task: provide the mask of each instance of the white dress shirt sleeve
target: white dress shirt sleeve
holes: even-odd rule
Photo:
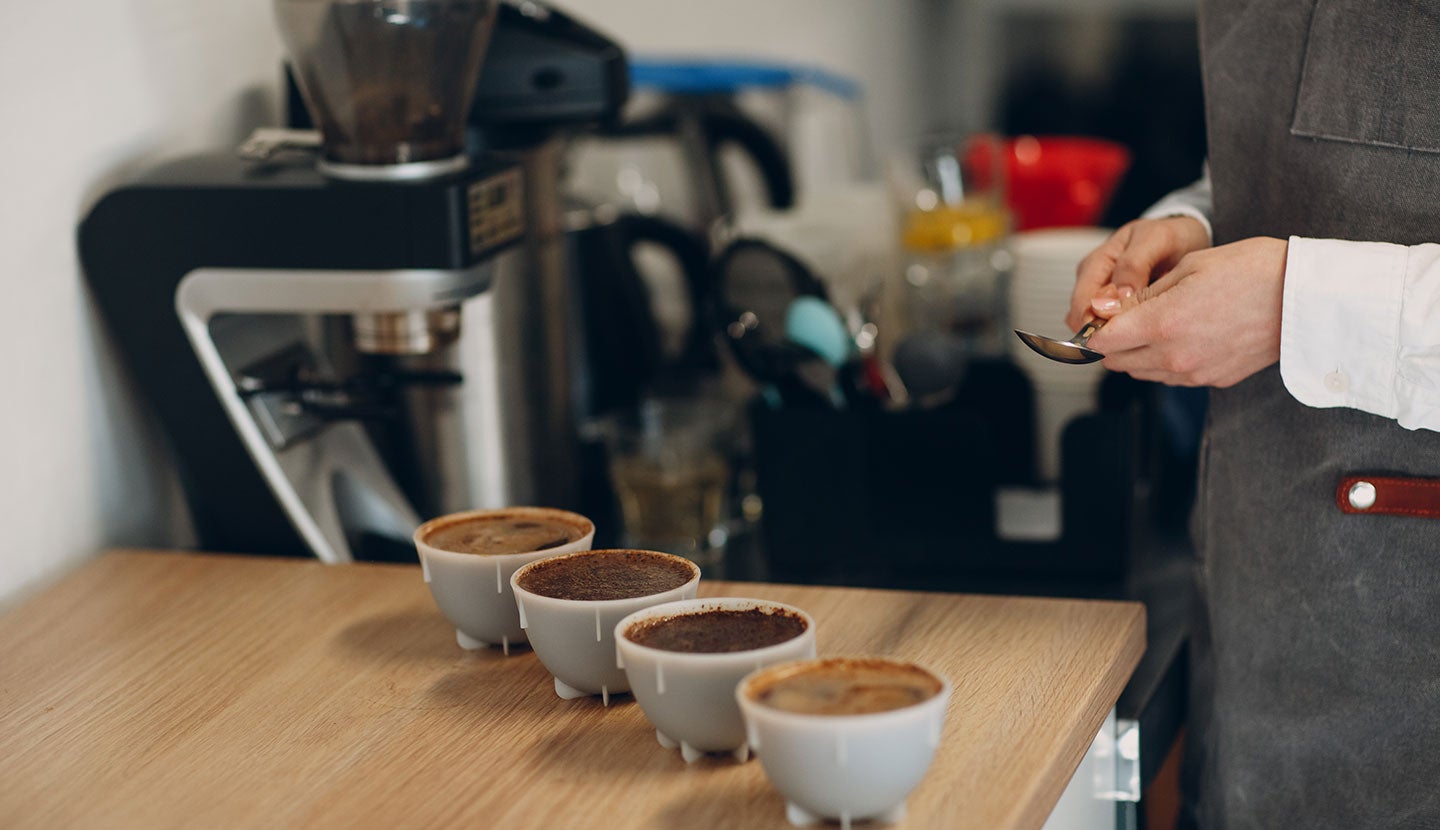
[[[1314,407],[1349,407],[1396,420],[1406,428],[1440,431],[1440,243],[1406,246],[1383,243],[1290,237],[1283,292],[1280,369],[1286,388],[1299,402]]]
[[[1213,232],[1211,218],[1213,211],[1213,201],[1211,180],[1207,161],[1203,168],[1201,178],[1187,187],[1172,192],[1164,197],[1143,213],[1141,218],[1154,219],[1175,216],[1188,216],[1197,220],[1204,226],[1208,238],[1213,245]]]

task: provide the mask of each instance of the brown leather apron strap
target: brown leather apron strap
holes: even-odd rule
[[[1377,514],[1440,518],[1440,479],[1425,478],[1375,476],[1347,476],[1341,480],[1336,491],[1336,503],[1342,512],[1352,514]]]

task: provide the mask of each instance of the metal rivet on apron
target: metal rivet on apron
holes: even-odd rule
[[[1376,498],[1376,487],[1368,481],[1360,481],[1352,485],[1348,491],[1348,499],[1351,506],[1358,510],[1367,510],[1375,504]]]

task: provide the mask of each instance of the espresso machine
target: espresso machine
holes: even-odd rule
[[[172,445],[200,544],[206,550],[301,555],[327,561],[415,559],[409,536],[422,518],[455,510],[526,503],[573,507],[577,497],[577,441],[572,392],[574,300],[567,288],[558,171],[565,135],[615,116],[628,95],[624,54],[614,43],[558,11],[534,2],[512,5],[490,0],[276,0],[275,11],[293,75],[316,130],[261,130],[243,147],[172,161],[103,196],[81,222],[78,249],[94,298],[121,352]]]

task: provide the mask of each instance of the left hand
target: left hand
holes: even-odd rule
[[[1135,378],[1175,386],[1229,387],[1279,360],[1281,311],[1288,242],[1282,239],[1256,237],[1184,255],[1172,270],[1135,295],[1122,297],[1114,289],[1091,302],[1096,316],[1111,318],[1089,341],[1089,346],[1105,355],[1104,365],[1111,370],[1128,373]]]

